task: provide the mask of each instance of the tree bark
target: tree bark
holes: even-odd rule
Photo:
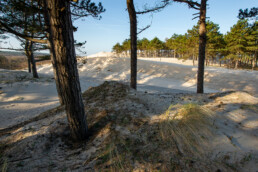
[[[27,58],[28,68],[28,72],[31,73],[31,60],[29,54],[29,42],[30,41],[26,40],[25,45],[25,54]]]
[[[193,63],[193,67],[195,64],[195,58],[194,54],[192,58]]]
[[[44,7],[44,16],[45,22],[47,33],[48,41],[47,43],[49,48],[51,60],[53,68],[53,70],[56,86],[57,91],[59,100],[59,103],[62,105],[64,105],[64,100],[63,95],[60,89],[61,88],[60,84],[61,85],[60,81],[58,77],[58,72],[59,70],[57,65],[56,54],[52,47],[54,47],[53,38],[50,27],[50,20],[49,13],[48,13],[46,1],[41,1],[43,2],[42,6]]]
[[[74,43],[73,30],[70,9],[70,0],[64,0],[62,1],[58,0],[45,0],[46,5],[50,21],[50,42],[52,41],[51,47],[53,56],[53,65],[56,65],[56,72],[57,86],[64,102],[65,107],[72,137],[77,140],[83,140],[87,137],[88,129],[86,121],[86,117],[82,97],[77,66]]]
[[[29,43],[29,50],[30,62],[32,66],[32,71],[34,79],[35,78],[39,78],[37,71],[36,64],[34,56],[33,47],[33,43],[31,40]]]
[[[131,82],[130,84],[131,88],[136,89],[137,89],[137,22],[136,13],[133,0],[127,0],[127,5],[130,21],[130,30],[131,48]]]
[[[235,63],[235,69],[237,69],[238,68],[239,60],[236,60]]]
[[[31,59],[30,61],[29,57],[27,57],[28,68],[28,72],[31,73]]]
[[[205,58],[206,40],[206,6],[207,0],[201,0],[200,17],[199,38],[199,51],[198,68],[197,85],[197,93],[203,93],[204,91],[203,84],[204,86],[204,66]]]

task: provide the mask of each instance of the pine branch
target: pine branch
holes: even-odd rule
[[[170,2],[169,0],[164,0],[162,5],[158,5],[154,7],[149,9],[145,9],[144,11],[139,11],[135,13],[137,14],[144,14],[152,12],[157,12],[164,8],[171,3]]]
[[[196,1],[188,0],[173,0],[173,1],[181,3],[185,3],[188,4],[189,7],[197,10],[200,10],[201,4]]]
[[[23,34],[20,33],[12,29],[7,25],[0,20],[0,27],[2,27],[8,31],[8,32],[20,37],[27,40],[34,42],[41,43],[45,44],[49,42],[47,40],[39,39],[34,39],[37,38],[43,38],[41,37],[31,37],[27,35]]]

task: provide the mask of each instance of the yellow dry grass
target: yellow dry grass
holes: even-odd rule
[[[207,146],[209,138],[212,136],[212,130],[211,128],[213,124],[212,122],[214,115],[211,111],[200,106],[196,104],[187,104],[183,105],[171,105],[168,109],[164,115],[160,115],[163,122],[160,122],[160,134],[164,142],[171,142],[177,145],[177,147],[182,154],[192,154],[200,156],[205,152],[207,152]]]
[[[28,68],[27,59],[25,56],[4,56],[0,55],[0,68],[4,69],[15,70],[24,69]],[[43,59],[39,61],[38,62],[36,58],[36,65],[38,65],[51,64],[51,60],[45,59]]]

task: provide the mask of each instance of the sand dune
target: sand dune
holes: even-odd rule
[[[0,81],[3,93],[0,96],[0,111],[1,117],[0,128],[4,128],[17,122],[33,116],[45,110],[53,107],[59,104],[55,87],[55,83],[53,79],[53,72],[52,65],[44,65],[38,67],[38,70],[40,78],[39,80],[32,79],[31,75],[23,71],[0,70]],[[184,62],[176,60],[171,60],[169,63],[167,59],[156,59],[151,59],[138,60],[138,90],[153,93],[163,92],[167,93],[192,92],[196,92],[196,77],[197,67],[195,66],[185,65]],[[87,58],[87,63],[85,64],[78,62],[78,66],[82,91],[84,91],[90,87],[99,85],[104,81],[108,81],[112,80],[117,81],[122,81],[129,84],[130,78],[130,58],[97,57],[99,58]],[[208,93],[230,90],[245,91],[256,96],[258,95],[258,71],[231,70],[222,68],[208,67],[205,71],[205,92]],[[99,53],[103,55],[104,53]]]

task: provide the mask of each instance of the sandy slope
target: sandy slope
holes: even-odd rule
[[[51,65],[38,66],[38,71],[41,78],[37,80],[32,79],[31,76],[24,71],[16,71],[0,70],[0,86],[3,93],[0,94],[0,115],[1,113],[0,129],[24,120],[50,108],[58,105],[58,100],[53,77],[53,70]],[[196,88],[196,74],[197,68],[189,65],[187,61],[185,62],[174,60],[170,60],[175,63],[163,62],[168,60],[159,58],[157,59],[149,59],[153,61],[139,60],[138,63],[138,90],[153,93],[164,92],[168,93],[185,92],[195,92]],[[115,58],[109,57],[107,58],[100,57],[96,58],[87,58],[87,63],[85,64],[79,62],[78,66],[82,90],[83,91],[90,87],[99,85],[106,80],[111,80],[122,81],[128,83],[130,76],[130,62],[129,58]],[[205,92],[215,92],[229,90],[235,90],[246,91],[256,96],[258,95],[258,72],[230,70],[221,68],[214,68],[210,67],[206,68],[205,77]]]
[[[196,88],[196,80],[197,66],[193,67],[188,65],[184,65],[183,62],[175,60],[174,63],[161,62],[157,61],[148,61],[138,60],[138,83],[146,85],[151,86],[166,88],[177,89],[195,92]],[[246,91],[257,96],[258,94],[258,71],[231,70],[222,68],[211,67],[207,67],[205,73],[205,92],[210,92],[230,90],[237,90]],[[97,78],[103,78],[107,80],[121,80],[129,82],[130,74],[130,58],[88,58],[88,63],[80,68],[81,75],[85,76],[85,75]],[[162,59],[160,60],[164,61],[167,59]]]
[[[185,65],[181,62],[173,63],[163,62],[167,59],[154,61],[138,60],[138,92],[130,90],[122,98],[119,91],[115,89],[117,84],[113,83],[96,89],[88,92],[88,98],[85,98],[86,110],[89,115],[89,123],[92,125],[104,115],[108,123],[98,130],[98,134],[82,147],[71,148],[70,142],[62,137],[67,137],[67,123],[64,111],[52,111],[54,115],[25,125],[7,135],[0,137],[1,145],[11,145],[7,152],[10,171],[31,171],[48,170],[52,171],[73,170],[93,170],[94,166],[101,169],[110,168],[101,158],[106,145],[113,144],[111,138],[118,137],[125,141],[128,139],[135,143],[131,148],[133,152],[140,152],[141,156],[149,153],[149,158],[135,161],[133,153],[128,159],[132,163],[130,168],[137,170],[142,170],[147,167],[159,170],[170,163],[165,157],[178,154],[164,142],[156,142],[160,139],[157,133],[164,121],[164,117],[171,104],[176,105],[173,113],[183,105],[191,103],[199,105],[211,114],[212,125],[207,125],[215,134],[207,140],[210,147],[202,158],[208,160],[184,159],[192,156],[184,151],[184,143],[178,142],[178,150],[186,155],[178,162],[173,162],[176,168],[187,171],[192,168],[216,171],[218,169],[226,171],[255,171],[258,163],[258,136],[257,109],[258,99],[252,96],[258,96],[258,72],[230,70],[221,68],[206,68],[205,77],[205,93],[218,92],[225,90],[247,91],[252,95],[242,92],[208,94],[200,95],[194,94],[196,87],[196,74],[197,68],[189,65]],[[0,70],[0,119],[0,135],[2,129],[34,117],[40,113],[59,105],[53,77],[52,65],[44,65],[38,67],[40,79],[33,79],[26,71],[18,71]],[[112,80],[121,81],[128,84],[130,77],[130,62],[129,58],[98,57],[94,58],[81,59],[78,64],[82,92],[91,87],[97,86],[106,80]],[[153,156],[155,151],[162,152],[162,156]],[[194,164],[183,165],[193,161]],[[97,163],[102,162],[103,166]]]
[[[61,110],[49,111],[52,115],[8,131],[4,134],[0,131],[0,154],[2,153],[9,171],[127,171],[224,171],[245,171],[256,172],[258,163],[258,125],[257,121],[258,99],[244,92],[229,92],[199,95],[192,93],[151,93],[137,92],[120,83],[112,82],[107,82],[98,87],[87,90],[83,95],[89,126],[92,133],[87,142],[79,143],[70,140],[65,113]]]

